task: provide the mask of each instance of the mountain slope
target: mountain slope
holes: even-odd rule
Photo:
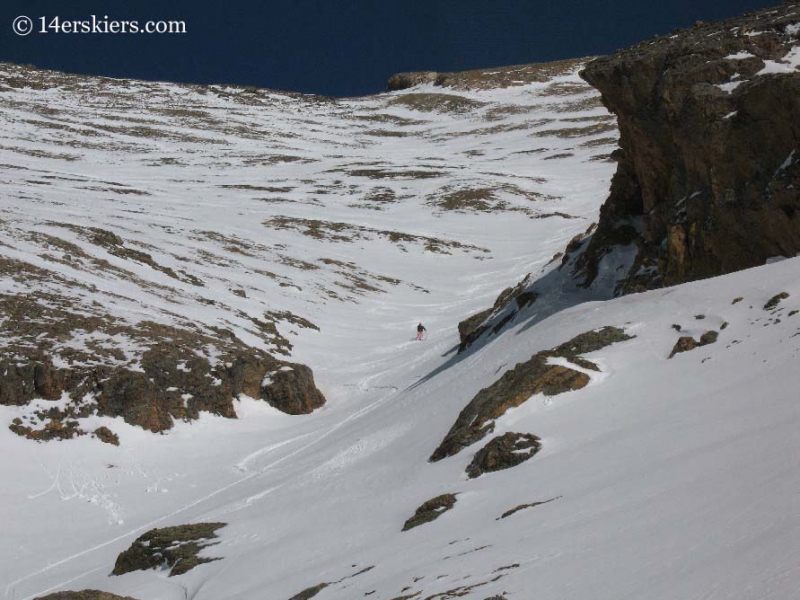
[[[526,273],[556,274],[551,257],[588,228],[608,190],[613,167],[602,159],[615,145],[613,122],[580,78],[578,61],[540,81],[527,72],[515,81],[501,68],[494,86],[467,76],[448,87],[426,84],[374,97],[336,101],[225,87],[202,88],[78,78],[5,65],[0,113],[5,121],[3,251],[11,265],[3,280],[4,295],[72,300],[90,315],[107,315],[136,330],[144,319],[299,361],[310,366],[328,403],[309,415],[289,415],[244,394],[232,403],[238,420],[202,412],[159,435],[107,415],[80,417],[87,431],[103,425],[119,436],[119,447],[85,437],[39,444],[6,430],[0,437],[3,475],[4,538],[0,566],[5,598],[22,600],[65,589],[97,589],[141,599],[227,598],[420,600],[558,598],[787,598],[797,589],[798,477],[790,459],[799,447],[795,365],[800,348],[798,258],[686,285],[595,303],[589,295],[553,299],[552,313],[522,312],[486,344],[459,354],[456,324]],[[198,550],[202,563],[187,571],[115,569],[116,557],[151,529],[203,523],[218,536]],[[471,401],[496,397],[481,438],[436,462],[428,461]],[[24,406],[0,406],[0,419],[7,423],[66,401],[38,398]],[[469,465],[493,442],[504,469],[469,478]],[[40,122],[51,106],[71,116],[67,125],[53,111],[45,122],[97,131],[99,147],[83,132],[51,136]],[[128,349],[129,339],[79,345],[82,353]],[[95,245],[87,226],[118,235],[123,244]],[[75,343],[70,327],[50,351],[61,357]],[[74,161],[62,156],[64,135],[75,135]],[[271,312],[282,339],[258,328]],[[535,454],[520,444],[501,450],[507,440],[538,440]],[[412,341],[419,319],[429,327],[426,342]],[[612,290],[619,274],[611,269],[606,278]]]
[[[424,88],[360,99],[336,100],[225,86],[199,87],[86,78],[4,64],[0,100],[5,202],[0,238],[5,258],[2,283],[5,302],[20,316],[3,321],[6,358],[32,377],[26,394],[7,395],[1,419],[17,433],[36,439],[76,438],[55,446],[7,438],[11,454],[30,457],[4,501],[12,544],[1,562],[8,597],[23,597],[71,577],[85,550],[109,542],[116,548],[149,524],[180,518],[189,503],[232,484],[233,495],[260,471],[249,466],[279,447],[301,454],[294,440],[327,438],[387,397],[394,387],[372,381],[402,360],[422,367],[429,358],[408,340],[418,320],[424,320],[434,340],[506,283],[546,260],[570,237],[587,226],[604,194],[612,166],[603,159],[616,145],[613,118],[600,106],[597,94],[577,77],[581,60],[554,65],[518,67],[520,82],[486,72],[476,89]],[[211,405],[211,413],[244,417],[237,423],[204,417],[200,388],[189,388],[189,375],[206,373],[211,392],[228,368],[232,347],[293,361],[266,375],[259,395],[265,396],[296,360],[311,366],[328,405],[312,417],[289,418],[248,400]],[[102,383],[108,369],[122,368],[140,381],[145,391],[130,395],[128,385],[74,390],[70,399],[48,382],[62,376],[83,382],[86,368]],[[146,379],[165,381],[160,391],[172,407],[166,417],[158,412],[165,400],[148,397]],[[43,384],[35,378],[47,359],[59,371]],[[154,437],[127,424],[171,430],[166,437]],[[84,431],[121,444],[118,449],[79,434]],[[246,374],[245,394],[260,378],[258,372]],[[106,545],[88,555],[106,559]],[[28,530],[39,541],[27,549]]]

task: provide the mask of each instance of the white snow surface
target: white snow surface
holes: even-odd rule
[[[800,325],[799,258],[715,279],[571,308],[536,323],[521,320],[476,352],[455,356],[458,323],[530,271],[539,272],[574,235],[586,229],[606,196],[614,164],[590,159],[614,149],[616,134],[576,131],[607,116],[588,87],[557,95],[551,85],[581,83],[574,71],[555,81],[479,92],[457,92],[431,87],[333,102],[229,87],[206,88],[86,79],[48,90],[13,88],[0,94],[3,253],[90,285],[74,293],[88,307],[94,299],[119,319],[226,326],[250,344],[271,348],[244,317],[287,309],[319,325],[320,332],[282,325],[294,344],[292,359],[310,365],[328,404],[309,416],[289,416],[246,396],[238,401],[236,421],[205,415],[158,436],[111,418],[91,417],[120,435],[119,448],[88,438],[38,444],[1,429],[3,543],[0,547],[0,591],[7,600],[24,600],[55,590],[96,588],[145,600],[285,599],[323,582],[318,600],[424,598],[591,599],[787,599],[800,585],[800,475],[794,462],[800,440],[800,405],[796,402]],[[436,464],[427,460],[471,398],[517,364],[578,334],[611,324],[637,337],[586,356],[600,367],[585,389],[547,398],[536,396],[497,420],[495,433],[530,432],[542,437],[543,450],[520,466],[468,480],[463,470],[486,439]],[[174,578],[159,570],[110,577],[116,555],[150,528],[204,521],[228,523],[202,555],[222,558]],[[275,216],[320,220],[455,241],[488,250],[452,249],[450,255],[425,251],[423,243],[398,244],[370,232],[349,244],[262,225]],[[161,264],[200,278],[205,288],[178,281],[147,266],[109,255],[57,223],[110,229]],[[451,185],[505,189],[509,209],[477,214],[438,210],[425,199]],[[462,113],[420,112],[392,101],[424,90],[487,103]],[[60,236],[136,277],[62,262],[36,233]],[[431,523],[402,533],[402,524],[422,502],[445,492],[458,493],[456,506]],[[677,337],[720,329],[719,342],[667,359]],[[435,177],[369,179],[350,167],[443,172]],[[389,187],[400,199],[381,210],[366,209],[363,197],[375,186]],[[321,258],[348,263],[377,289],[342,287],[338,266]],[[46,283],[3,280],[4,294]],[[761,306],[783,290],[791,295],[770,313]],[[9,423],[23,408],[1,406],[0,422]],[[430,331],[426,342],[412,340],[420,319]],[[497,520],[519,504],[548,502]],[[129,129],[157,122],[161,135]],[[199,127],[185,111],[207,111]],[[105,86],[120,98],[111,102],[97,92]],[[578,218],[531,218],[558,211]],[[280,154],[302,157],[292,162],[264,158]],[[150,195],[111,192],[127,187]],[[370,135],[375,127],[398,135]],[[321,268],[298,268],[297,259]]]

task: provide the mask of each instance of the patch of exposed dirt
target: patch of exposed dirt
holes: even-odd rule
[[[431,93],[415,93],[402,95],[390,100],[388,106],[401,106],[413,110],[423,112],[439,112],[453,114],[461,114],[474,111],[486,105],[485,103],[458,95],[453,94]]]
[[[217,186],[226,189],[233,189],[243,191],[265,192],[272,193],[288,193],[296,189],[292,186],[263,186],[248,184],[225,184]]]
[[[360,177],[379,180],[382,179],[409,179],[416,180],[422,179],[443,178],[449,174],[447,171],[437,170],[405,169],[377,168],[361,168],[359,169],[352,169],[343,171],[348,175],[354,177]]]
[[[593,136],[599,134],[614,132],[617,130],[616,124],[612,122],[605,122],[583,127],[565,127],[557,129],[548,129],[532,132],[531,135],[535,137],[556,137],[562,139],[569,139]]]
[[[445,211],[474,212],[522,212],[530,216],[535,216],[538,214],[527,207],[510,205],[509,201],[499,196],[504,195],[524,201],[530,201],[549,200],[554,198],[532,191],[523,189],[513,184],[506,184],[493,187],[477,187],[446,185],[440,188],[434,193],[427,196],[426,203]]]
[[[92,227],[87,228],[67,223],[50,222],[49,225],[65,228],[71,230],[87,241],[106,250],[111,255],[126,260],[146,265],[176,280],[203,288],[204,283],[196,277],[183,271],[177,272],[169,267],[165,267],[157,263],[150,254],[126,245],[123,239],[118,235],[110,231]],[[75,257],[90,261],[95,266],[111,271],[124,272],[112,266],[106,261],[92,258],[75,245],[63,240],[56,242],[57,238],[43,234],[32,234],[47,238],[49,242],[64,249],[71,249],[70,258]]]
[[[466,252],[490,253],[488,249],[461,243],[454,240],[446,240],[424,236],[419,236],[398,231],[380,230],[354,224],[283,216],[276,216],[262,223],[271,229],[296,231],[306,236],[325,241],[341,243],[352,243],[359,240],[366,240],[380,238],[384,238],[398,245],[402,250],[404,244],[419,244],[427,251],[435,253],[451,254],[450,250],[460,250]]]

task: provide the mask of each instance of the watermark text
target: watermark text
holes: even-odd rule
[[[41,16],[34,19],[21,14],[12,21],[12,29],[18,36],[26,36],[32,33],[39,34],[87,34],[91,35],[132,34],[186,34],[186,21],[178,20],[141,21],[135,20],[120,20],[112,19],[107,16],[90,15],[83,19],[67,19],[56,16]]]

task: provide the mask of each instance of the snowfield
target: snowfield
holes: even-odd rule
[[[224,86],[200,87],[74,77],[0,64],[0,257],[42,268],[49,276],[28,280],[12,272],[0,273],[0,294],[46,292],[133,326],[142,321],[228,329],[245,342],[310,366],[328,404],[309,415],[291,416],[245,396],[237,402],[235,421],[205,414],[159,435],[108,417],[88,416],[87,430],[104,424],[121,439],[117,448],[89,436],[38,444],[6,430],[13,419],[56,404],[42,399],[29,406],[0,406],[2,532],[0,590],[6,600],[23,600],[59,590],[99,589],[144,600],[290,599],[304,590],[318,600],[573,599],[789,599],[800,586],[800,474],[794,461],[800,442],[797,363],[800,346],[800,259],[789,259],[719,278],[602,302],[586,302],[542,318],[534,304],[485,346],[457,355],[459,321],[491,304],[503,288],[558,267],[550,259],[595,220],[615,166],[605,158],[617,146],[614,121],[579,77],[577,62],[540,82],[462,90],[427,86],[365,98],[334,100]],[[536,395],[497,418],[493,435],[435,464],[427,461],[469,401],[517,365],[580,334],[609,325],[635,337],[586,355],[600,371],[569,364],[590,377],[585,388],[552,396]],[[111,576],[116,556],[150,528],[199,522],[225,522],[202,556],[220,558],[170,578],[165,568]],[[539,435],[542,451],[519,466],[469,479],[464,471],[479,448],[506,431]],[[76,332],[55,349],[113,347],[133,366],[142,352],[135,340]],[[431,523],[403,532],[403,524],[423,502],[445,493],[456,494],[456,505]],[[679,336],[699,336],[718,331],[718,341],[668,358]],[[291,349],[253,323],[270,312]],[[98,245],[90,226],[120,236],[123,245]],[[429,329],[426,342],[413,341],[418,320]],[[781,291],[789,294],[768,310],[763,306]]]

